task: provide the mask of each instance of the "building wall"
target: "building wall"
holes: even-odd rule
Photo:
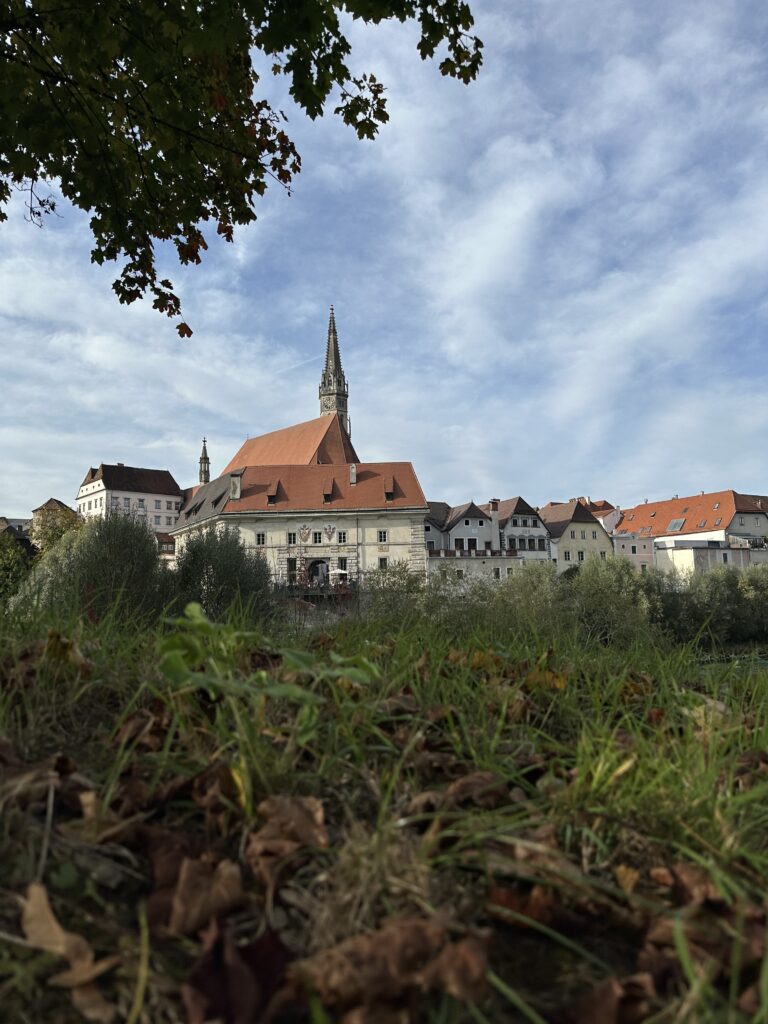
[[[424,512],[393,511],[375,512],[337,512],[329,515],[322,512],[250,514],[224,516],[184,529],[175,534],[178,552],[182,551],[190,535],[214,522],[220,529],[229,526],[237,528],[247,548],[264,556],[274,579],[280,583],[288,580],[288,559],[296,559],[298,570],[303,565],[307,571],[313,562],[320,561],[326,563],[332,579],[340,572],[346,572],[349,579],[358,579],[371,570],[401,562],[405,562],[415,572],[426,573],[426,550],[424,542]],[[346,569],[339,566],[339,559],[346,559]],[[345,535],[340,542],[340,532]]]
[[[649,567],[654,565],[654,545],[652,537],[640,536],[634,532],[625,534],[612,536],[614,557],[625,558],[638,572],[645,572]]]
[[[613,556],[613,546],[610,538],[601,526],[576,522],[569,525],[560,538],[551,540],[552,559],[556,562],[558,574],[590,558],[606,559]]]
[[[510,517],[501,530],[502,546],[506,549],[512,544],[520,553],[524,560],[547,561],[551,556],[549,533],[543,523],[537,516],[521,515]],[[535,546],[531,549],[531,540]]]
[[[492,555],[487,552],[475,553],[446,551],[442,555],[438,553],[429,556],[427,560],[427,568],[430,576],[444,576],[451,579],[476,579],[481,578],[501,582],[509,576],[522,570],[525,561],[518,555],[510,555],[505,552],[498,552]]]
[[[166,532],[175,526],[178,520],[181,497],[172,495],[121,491],[109,491],[104,488],[103,481],[100,480],[80,488],[76,502],[77,511],[85,518],[104,515],[110,509],[147,517],[147,526],[153,530]],[[155,506],[159,501],[159,509]]]

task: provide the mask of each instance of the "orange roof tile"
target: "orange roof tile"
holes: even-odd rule
[[[305,511],[309,514],[331,514],[337,511],[382,510],[416,508],[426,513],[427,503],[411,463],[357,463],[357,483],[351,485],[347,466],[330,467],[326,464],[265,466],[246,466],[241,479],[241,496],[239,500],[229,499],[229,476],[223,475],[200,488],[181,513],[176,529],[217,516],[251,512],[274,513]],[[385,489],[392,483],[392,497],[388,500]]]
[[[236,454],[224,469],[223,474],[247,466],[265,466],[357,463],[359,459],[338,414],[324,416],[246,440]]]
[[[712,492],[662,501],[645,503],[623,510],[622,517],[616,528],[618,534],[631,532],[654,537],[725,530],[738,512],[768,513],[768,496],[740,494],[730,489],[718,492]],[[676,529],[669,529],[673,523],[678,524]]]

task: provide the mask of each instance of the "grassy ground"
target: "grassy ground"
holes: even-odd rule
[[[768,670],[755,658],[702,665],[696,651],[642,638],[609,645],[499,624],[408,614],[406,606],[300,633],[275,625],[270,640],[234,621],[217,627],[198,614],[154,630],[115,618],[95,624],[3,620],[0,652],[0,1017],[11,1022],[118,1020],[136,1022],[286,1020],[372,1022],[546,1021],[555,1024],[768,1021],[768,960],[765,953],[768,787]]]

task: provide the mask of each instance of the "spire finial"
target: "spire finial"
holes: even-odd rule
[[[207,442],[204,436],[202,443],[202,449],[199,461],[199,484],[206,484],[210,482],[210,462],[207,451]]]
[[[331,414],[338,413],[341,417],[345,429],[349,432],[349,421],[347,413],[348,389],[341,361],[335,317],[335,309],[331,304],[329,316],[325,365],[321,377],[319,392],[321,414]]]

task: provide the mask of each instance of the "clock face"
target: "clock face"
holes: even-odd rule
[[[322,408],[325,410],[330,410],[334,408],[335,402],[334,398],[329,396],[324,396],[322,399]]]

